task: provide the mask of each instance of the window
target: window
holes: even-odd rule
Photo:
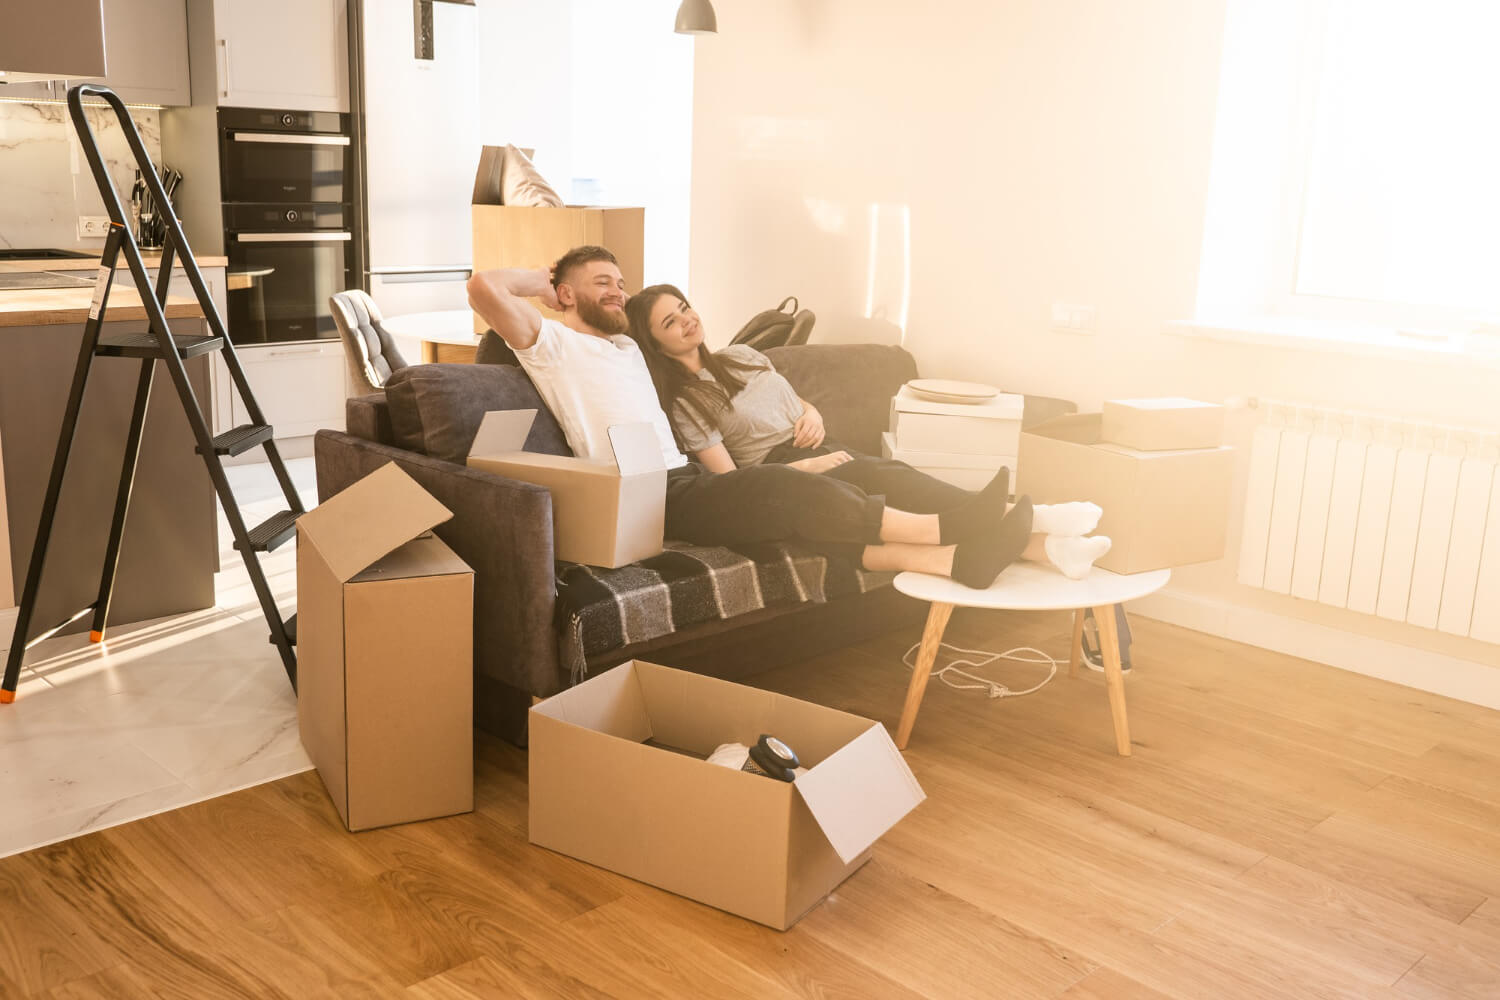
[[[1393,329],[1463,335],[1500,317],[1500,63],[1489,50],[1500,33],[1500,5],[1484,0],[1229,0],[1199,298],[1199,316],[1252,314],[1354,322]]]

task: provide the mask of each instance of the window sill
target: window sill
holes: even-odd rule
[[[1394,328],[1358,325],[1280,316],[1244,316],[1203,318],[1168,322],[1166,329],[1167,334],[1188,338],[1341,354],[1362,357],[1493,368],[1500,370],[1500,334],[1472,334],[1467,337],[1444,337],[1432,339],[1399,333]]]

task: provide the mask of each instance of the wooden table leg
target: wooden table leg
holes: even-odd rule
[[[954,605],[935,601],[930,608],[920,645],[918,655],[900,719],[896,740],[897,747],[902,750],[906,748],[925,689],[940,646],[942,637]]]
[[[438,345],[433,342],[422,340],[421,345],[422,364],[427,364],[438,363]]]
[[[1103,664],[1118,753],[1123,756],[1131,756],[1131,749],[1126,708],[1123,675],[1120,657],[1115,605],[1096,607],[1093,611],[1098,627]]]
[[[1077,677],[1082,657],[1082,642],[1083,628],[1086,609],[1075,609],[1074,615],[1069,666],[1069,677]]]

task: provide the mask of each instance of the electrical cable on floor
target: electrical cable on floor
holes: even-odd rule
[[[963,654],[985,658],[980,660],[957,658],[930,674],[948,686],[960,690],[986,690],[990,698],[1017,697],[1037,692],[1054,678],[1058,669],[1058,659],[1032,647],[1017,647],[1002,653],[962,648],[940,641],[938,653]],[[1044,679],[1032,687],[1015,692],[1003,684],[956,669],[960,665],[981,668],[1002,659],[1025,663],[1049,664],[1049,672]],[[920,648],[920,642],[911,646],[901,660],[910,671],[916,669],[912,656]],[[950,673],[975,683],[964,684],[955,683],[945,676]],[[1015,655],[1021,653],[1034,653],[1038,658]]]

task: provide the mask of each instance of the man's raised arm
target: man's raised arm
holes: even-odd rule
[[[542,315],[526,298],[539,297],[549,308],[560,309],[548,269],[505,268],[475,273],[466,284],[468,300],[475,312],[515,350],[529,349],[536,341],[540,331]]]

